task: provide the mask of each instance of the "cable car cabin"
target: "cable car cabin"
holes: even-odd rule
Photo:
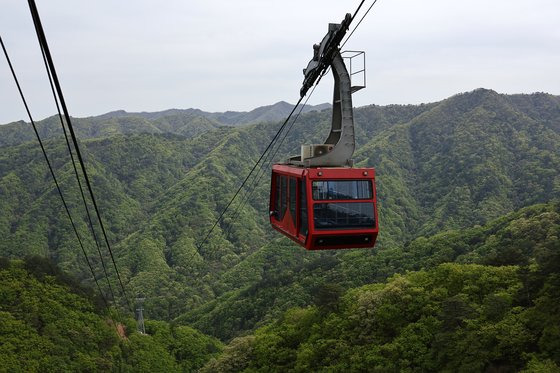
[[[277,230],[309,250],[313,250],[374,247],[378,232],[375,184],[375,170],[371,168],[321,167],[309,168],[280,164],[275,164],[272,169],[271,191],[269,212],[271,225]]]

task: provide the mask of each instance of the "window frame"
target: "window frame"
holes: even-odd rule
[[[306,237],[307,238],[309,231],[309,216],[307,198],[307,191],[306,178],[301,178],[299,184],[299,195],[298,222],[299,226],[298,227],[298,233]]]
[[[286,175],[280,175],[282,174],[279,175],[280,179],[280,194],[279,198],[280,202],[280,209],[278,212],[278,221],[282,221],[284,217],[287,210],[287,190],[288,186],[287,177]]]
[[[372,200],[374,197],[374,187],[372,181],[368,179],[342,179],[336,180],[312,180],[312,197],[313,201],[333,201],[337,200],[342,201],[357,201]],[[351,198],[341,198],[342,195],[339,192],[340,189],[333,188],[331,189],[328,183],[333,183],[334,186],[338,183],[347,183],[350,182],[356,182],[356,196],[345,196]],[[358,187],[360,182],[361,183],[367,184],[367,196],[362,196]],[[327,196],[323,197],[318,194],[321,193],[316,185],[320,183],[325,184],[326,195]],[[331,191],[337,195],[330,195]],[[323,196],[325,192],[322,192]]]
[[[353,202],[319,202],[313,204],[313,226],[315,230],[359,230],[376,228],[377,224],[375,212],[375,205],[373,201],[363,200],[359,202],[351,201]],[[339,218],[337,211],[335,217],[336,223],[329,226],[321,226],[316,223],[321,219],[326,220],[327,217],[320,218],[320,214],[318,210],[321,205],[333,205],[337,206],[346,205],[350,206],[355,205],[367,206],[371,206],[371,211],[364,217],[372,222],[349,225],[337,225],[344,217]],[[352,219],[350,214],[347,214],[346,221]],[[356,212],[355,209],[350,212]],[[363,219],[362,217],[357,219]]]
[[[297,180],[293,177],[288,177],[288,201],[287,206],[294,224],[296,227],[297,219]]]

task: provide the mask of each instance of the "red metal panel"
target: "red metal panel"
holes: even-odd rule
[[[270,222],[273,227],[281,233],[289,237],[300,245],[304,242],[304,238],[300,238],[298,232],[298,227],[296,224],[296,216],[292,216],[289,207],[281,220],[279,220],[273,215],[275,198],[274,196],[276,184],[276,180],[275,175],[281,175],[287,177],[288,185],[290,184],[288,179],[293,178],[297,181],[301,180],[302,176],[305,172],[305,168],[300,168],[281,165],[274,165],[272,174],[271,187],[270,208],[269,206],[270,216]],[[298,211],[299,203],[299,192],[296,195],[296,211]],[[289,206],[289,199],[287,199],[287,205]]]
[[[310,179],[326,179],[330,180],[345,179],[373,179],[375,176],[375,170],[372,168],[355,168],[337,167],[335,168],[311,168],[307,169],[308,173]]]
[[[272,166],[273,173],[277,173],[301,178],[308,169],[301,167],[280,164],[276,164]]]

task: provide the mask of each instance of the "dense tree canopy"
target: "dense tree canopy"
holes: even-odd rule
[[[15,372],[50,371],[121,371],[148,372],[195,371],[222,349],[220,342],[186,326],[172,326],[164,321],[147,323],[147,335],[136,333],[136,325],[134,320],[114,311],[109,312],[91,289],[82,287],[74,278],[62,272],[52,262],[36,257],[30,257],[21,262],[0,259],[0,371]],[[117,328],[123,328],[125,335],[117,334]]]
[[[8,367],[21,360],[24,371],[57,366],[73,369],[79,364],[92,370],[195,370],[206,364],[204,370],[319,370],[323,369],[436,370],[556,370],[558,361],[558,257],[560,178],[560,97],[545,94],[505,95],[482,89],[430,104],[361,107],[355,110],[357,143],[356,165],[376,167],[381,232],[376,249],[305,253],[267,227],[268,169],[264,169],[249,202],[235,214],[227,214],[204,246],[200,242],[280,125],[279,120],[287,108],[282,104],[246,113],[209,113],[175,110],[159,113],[113,113],[76,121],[81,146],[119,270],[130,297],[145,296],[148,336],[134,333],[133,321],[106,311],[100,296],[89,288],[95,285],[33,137],[23,122],[0,127],[0,254],[13,260],[36,254],[51,260],[2,261],[2,329],[7,341],[0,346]],[[98,279],[103,272],[57,122],[53,116],[40,123],[40,131]],[[302,114],[278,153],[279,159],[296,151],[300,143],[319,143],[328,132],[329,110]],[[114,334],[114,321],[129,326],[126,340]],[[122,311],[126,302],[119,296],[112,306]],[[219,358],[221,344],[207,334],[229,343]],[[116,285],[116,272],[109,266],[110,281]],[[100,282],[104,296],[110,294],[104,281]],[[100,246],[107,261],[107,248]]]
[[[431,270],[395,275],[385,283],[369,285],[351,290],[337,302],[331,304],[329,312],[325,312],[324,304],[288,310],[277,322],[257,330],[254,336],[234,339],[219,358],[210,361],[203,371],[214,372],[243,371],[281,372],[286,371],[383,371],[518,371],[524,368],[532,371],[537,367],[548,367],[552,371],[560,370],[560,357],[558,353],[560,285],[557,280],[558,270],[552,275],[544,275],[540,269],[529,270],[529,274],[518,266],[502,266],[498,267],[450,263],[440,265]],[[528,281],[541,283],[532,295],[527,296]]]

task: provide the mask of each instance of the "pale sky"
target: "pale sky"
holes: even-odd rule
[[[329,22],[340,22],[346,12],[353,13],[360,0],[239,0],[235,1],[169,0],[120,0],[36,0],[70,113],[74,117],[98,115],[114,110],[139,111],[197,108],[207,111],[246,111],[283,100],[292,103],[298,101],[303,71],[312,55],[312,45],[323,38]],[[480,87],[493,89],[501,93],[520,93],[545,92],[560,95],[560,2],[556,0],[470,0],[379,0],[343,49],[366,51],[367,88],[353,95],[354,106],[431,102]],[[9,52],[35,120],[42,119],[56,113],[27,4],[21,0],[0,0],[0,33]],[[0,124],[27,118],[4,57],[0,55]],[[332,79],[324,79],[308,103],[317,104],[331,101]],[[373,1],[366,0],[362,13]]]

